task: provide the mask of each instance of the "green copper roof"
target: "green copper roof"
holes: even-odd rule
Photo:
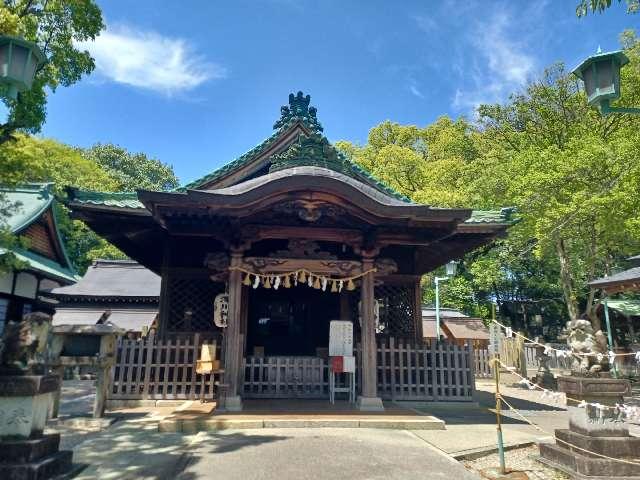
[[[470,218],[464,222],[468,224],[494,224],[498,223],[507,224],[515,223],[518,219],[514,217],[515,212],[515,208],[511,207],[507,207],[499,210],[473,210]]]
[[[53,216],[53,222],[54,234],[62,252],[62,264],[25,249],[14,248],[10,250],[19,259],[25,261],[34,269],[58,278],[72,282],[76,282],[76,276],[71,262],[68,257],[65,247],[58,228],[56,210],[52,207],[55,200],[52,183],[35,183],[18,186],[14,188],[0,187],[0,194],[4,197],[4,201],[13,206],[9,211],[9,215],[2,219],[13,233],[19,234],[36,221],[50,208]],[[6,254],[9,250],[0,247],[0,255]]]
[[[311,135],[300,134],[296,142],[292,143],[285,151],[271,157],[272,161],[270,172],[276,171],[299,166],[317,166],[339,172],[368,184],[380,191],[395,198],[411,203],[411,200],[375,178],[365,170],[353,162],[332,146],[326,138],[319,134],[312,133]]]
[[[70,192],[71,200],[76,203],[85,204],[90,204],[100,206],[105,206],[121,208],[146,209],[146,208],[138,199],[137,192],[101,192],[87,191],[72,189]]]
[[[5,222],[14,234],[24,229],[39,218],[50,206],[54,198],[51,188],[52,184],[46,183],[41,184],[30,184],[12,188],[0,187],[0,194],[5,202],[11,206],[9,216],[1,219]]]
[[[20,260],[28,264],[29,269],[43,273],[50,277],[52,277],[74,283],[80,278],[74,271],[69,268],[65,268],[56,262],[50,259],[30,251],[23,249],[12,249],[11,252]],[[0,256],[9,253],[7,249],[0,247]]]
[[[290,153],[284,152],[273,157],[275,161],[279,161],[282,166],[288,162],[290,166],[301,165],[310,165],[323,166],[340,172],[364,182],[385,193],[399,199],[409,202],[410,200],[376,178],[363,168],[349,160],[331,146],[326,138],[320,135],[323,129],[317,118],[317,108],[310,106],[310,95],[304,96],[302,92],[298,92],[295,96],[292,92],[289,96],[289,106],[281,106],[281,117],[274,125],[275,132],[261,143],[233,161],[210,173],[176,190],[181,191],[198,188],[204,184],[215,180],[251,162],[254,158],[273,144],[286,132],[297,123],[302,123],[311,133],[307,140],[298,139],[297,146],[294,142],[287,152],[293,147],[294,152]],[[309,144],[323,142],[319,151]],[[306,159],[301,156],[308,153],[311,157]],[[329,155],[324,159],[319,157],[323,155]],[[288,154],[290,157],[281,157]]]

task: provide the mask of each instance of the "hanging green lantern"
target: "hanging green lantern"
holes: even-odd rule
[[[8,85],[8,95],[14,99],[18,98],[16,93],[31,89],[37,68],[46,61],[46,57],[36,44],[25,40],[23,38],[11,36],[0,36],[0,83]]]

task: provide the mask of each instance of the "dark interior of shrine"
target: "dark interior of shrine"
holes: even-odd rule
[[[277,290],[261,288],[250,290],[247,330],[247,355],[258,355],[317,356],[320,352],[316,349],[328,349],[329,321],[339,319],[339,303],[340,295],[303,286],[298,286],[287,289],[281,288]]]

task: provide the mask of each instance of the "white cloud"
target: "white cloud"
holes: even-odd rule
[[[493,13],[486,22],[479,22],[471,31],[472,37],[469,42],[470,49],[464,53],[462,73],[465,79],[469,80],[465,86],[457,89],[453,98],[452,106],[459,110],[474,110],[479,104],[496,102],[504,100],[509,94],[522,88],[535,72],[537,65],[534,57],[528,53],[522,40],[522,32],[517,29],[518,21],[512,24],[512,16],[503,8]]]
[[[227,69],[217,64],[209,62],[201,55],[195,52],[192,46],[184,39],[166,37],[152,31],[143,31],[122,25],[108,27],[95,41],[79,43],[77,47],[87,49],[95,59],[98,72],[113,81],[171,95],[178,92],[192,89],[211,79],[226,78]]]
[[[416,85],[412,83],[409,86],[409,91],[415,96],[419,98],[423,99],[425,98],[423,93],[418,89],[417,85]]]

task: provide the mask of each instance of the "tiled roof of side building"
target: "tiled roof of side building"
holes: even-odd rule
[[[69,188],[68,191],[71,202],[82,204],[89,204],[99,206],[106,206],[118,208],[141,209],[146,209],[142,202],[138,201],[138,196],[136,192],[101,192],[81,190],[74,188]]]
[[[53,225],[52,240],[56,244],[60,257],[58,262],[25,248],[13,248],[9,250],[0,247],[0,256],[11,252],[20,260],[28,264],[30,269],[41,272],[48,276],[67,282],[75,282],[77,278],[72,264],[68,256],[58,228],[56,212],[52,207],[55,200],[53,189],[53,183],[31,183],[12,187],[0,186],[0,193],[3,197],[5,202],[9,206],[7,215],[3,219],[14,234],[20,235],[32,224],[42,218],[45,213],[50,211]]]
[[[156,299],[160,296],[160,277],[156,274],[134,261],[128,260],[106,260],[98,259],[90,266],[84,276],[74,285],[53,289],[52,294],[58,298],[79,297],[97,298],[102,297],[139,298],[146,297]]]
[[[464,223],[476,223],[483,224],[481,223],[492,224],[510,224],[515,223],[519,220],[514,216],[516,211],[514,207],[506,207],[499,210],[473,210],[471,217]]]
[[[594,280],[587,284],[593,287],[598,287],[612,284],[617,283],[630,282],[635,281],[640,282],[640,267],[636,267],[629,269],[609,276]]]
[[[13,233],[17,233],[23,230],[39,218],[54,200],[51,183],[35,183],[13,187],[0,187],[0,192],[9,208],[9,214],[6,218],[9,227]]]

